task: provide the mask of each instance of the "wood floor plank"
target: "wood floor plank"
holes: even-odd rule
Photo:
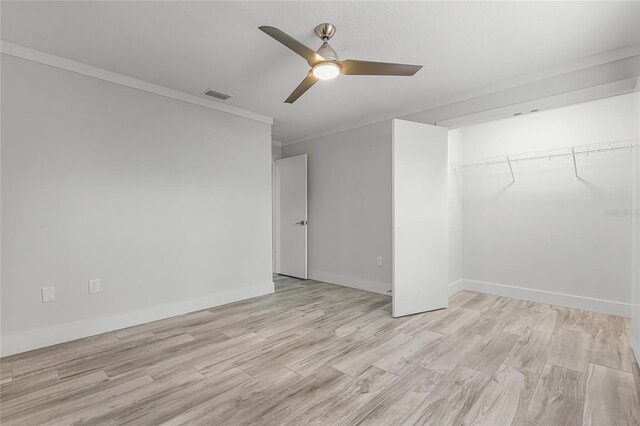
[[[398,334],[389,334],[378,337],[364,347],[358,348],[342,357],[342,358],[331,364],[332,367],[347,374],[354,376],[358,375],[371,366],[378,360],[392,352],[414,337],[400,333]]]
[[[156,400],[165,395],[173,394],[178,390],[206,379],[193,368],[187,368],[178,372],[165,376],[161,379],[145,383],[140,386],[131,386],[132,382],[126,383],[116,391],[103,392],[101,396],[103,403],[99,406],[95,406],[91,398],[81,397],[74,401],[72,410],[67,410],[61,415],[50,413],[50,419],[57,424],[73,424],[77,425],[94,424],[103,424],[107,422],[120,423],[122,414],[132,409],[138,412],[142,411],[140,407],[148,408]]]
[[[41,404],[45,404],[59,399],[63,399],[83,388],[98,383],[107,381],[109,379],[103,371],[97,371],[89,374],[71,378],[63,381],[58,380],[44,384],[40,382],[38,387],[33,389],[29,393],[13,399],[7,398],[2,400],[2,413],[12,415],[16,409],[22,409],[28,406],[32,407]]]
[[[483,293],[476,293],[475,297],[465,303],[462,307],[465,308],[474,310],[479,311],[483,311],[487,309],[497,301],[501,296],[497,296]]]
[[[397,411],[394,407],[401,403],[406,394],[423,386],[427,382],[431,383],[435,380],[439,380],[440,376],[431,371],[422,368],[418,366],[409,366],[412,372],[407,372],[402,379],[394,382],[388,386],[382,389],[378,393],[361,405],[348,415],[343,417],[339,422],[347,424],[382,425],[394,424]],[[412,407],[406,406],[399,411],[405,411]]]
[[[303,379],[293,372],[278,374],[263,380],[256,380],[248,377],[238,381],[234,379],[232,383],[216,385],[212,380],[219,380],[220,374],[210,377],[207,381],[201,382],[192,387],[171,396],[168,404],[164,401],[158,401],[159,410],[150,410],[145,416],[136,419],[137,423],[144,424],[186,425],[235,424],[250,424],[255,418],[258,412],[250,413],[252,409],[256,408],[260,402],[267,400],[274,394],[291,387]],[[229,419],[236,415],[240,419],[233,424]]]
[[[375,334],[378,324],[384,325],[394,320],[388,312],[381,310],[375,310],[366,314],[355,319],[355,320],[342,325],[334,330],[334,334],[337,336],[343,337],[358,331],[365,332],[369,334]]]
[[[482,314],[478,320],[466,327],[466,331],[485,336],[494,330],[502,330],[516,315],[517,300],[503,297],[499,297],[489,308],[482,312]]]
[[[49,369],[37,374],[33,374],[18,380],[5,383],[0,387],[0,401],[4,404],[9,401],[16,398],[25,398],[29,395],[38,390],[59,382],[59,377],[56,369]]]
[[[557,308],[560,323],[562,328],[585,333],[591,334],[594,323],[594,313],[592,312],[568,308]]]
[[[561,328],[553,336],[548,352],[547,362],[558,366],[567,368],[582,372],[586,372],[587,364],[592,346],[593,340],[591,335],[577,331]]]
[[[467,357],[478,343],[482,340],[482,336],[462,331],[457,333],[435,341],[425,346],[423,350],[410,358],[410,362],[421,366],[432,371],[445,375],[451,371]]]
[[[264,369],[281,367],[285,366],[290,362],[311,353],[315,353],[318,349],[329,343],[333,338],[332,334],[322,331],[311,333],[301,336],[297,336],[292,339],[288,335],[283,335],[279,341],[284,343],[277,346],[261,346],[238,357],[234,357],[234,364],[253,377],[259,377]]]
[[[315,371],[325,366],[330,365],[360,347],[366,346],[374,340],[374,336],[363,334],[355,333],[343,338],[336,338],[314,351],[304,354],[298,354],[295,359],[284,365],[301,376],[309,376]]]
[[[156,340],[145,345],[141,345],[126,351],[120,351],[107,353],[101,352],[95,354],[95,356],[90,356],[74,359],[57,367],[58,374],[62,378],[68,377],[93,371],[104,371],[110,373],[111,377],[124,372],[133,370],[137,367],[147,365],[150,361],[150,355],[163,358],[162,354],[163,350],[184,343],[194,341],[193,337],[187,334],[180,334]]]
[[[547,305],[538,305],[538,310],[540,314],[536,321],[532,323],[530,328],[534,330],[549,333],[553,333],[557,329],[558,325],[559,318],[558,311],[551,306]]]
[[[119,340],[105,344],[89,345],[84,345],[78,344],[79,349],[75,350],[67,346],[59,347],[55,347],[53,353],[50,357],[46,357],[40,352],[37,354],[33,363],[29,363],[27,358],[15,362],[13,372],[13,381],[19,381],[33,375],[39,375],[48,371],[54,370],[77,363],[93,360],[103,357],[113,356],[153,342],[159,339],[155,336],[149,335],[143,338],[123,341]]]
[[[411,364],[411,359],[417,354],[424,351],[427,346],[445,337],[444,335],[432,332],[428,330],[424,330],[411,336],[413,338],[394,351],[374,362],[373,365],[392,373],[395,373],[408,364]]]
[[[327,313],[321,309],[317,309],[309,313],[302,313],[298,317],[290,315],[281,322],[277,324],[270,324],[266,326],[261,326],[256,329],[256,333],[264,337],[268,338],[303,325],[313,322]]]
[[[235,338],[217,342],[210,345],[202,346],[198,347],[198,349],[161,360],[147,367],[146,370],[152,377],[156,378],[174,370],[184,368],[184,366],[192,366],[198,370],[203,374],[207,375],[207,371],[213,366],[230,358],[249,349],[264,343],[267,339],[254,333],[250,333]]]
[[[3,423],[32,425],[37,424],[65,424],[58,419],[94,408],[96,401],[101,401],[99,409],[108,409],[107,400],[120,394],[132,391],[153,382],[149,376],[143,373],[137,372],[114,379],[107,379],[105,373],[95,372],[83,377],[92,379],[78,386],[74,379],[62,382],[58,385],[53,385],[57,392],[52,392],[48,389],[41,393],[40,397],[25,404],[16,405],[14,410],[3,406],[2,412]]]
[[[112,408],[107,412],[97,413],[91,410],[81,418],[80,424],[159,424],[172,418],[175,414],[189,409],[250,381],[250,376],[236,368],[231,368],[212,378],[205,378],[192,369],[187,369],[164,376],[160,379],[136,392],[135,400],[132,400],[131,395],[124,394],[120,398],[111,401]]]
[[[286,390],[287,394],[285,398],[272,398],[268,404],[264,404],[264,409],[255,424],[282,424],[284,418],[288,424],[301,424],[325,412],[327,408],[327,397],[336,394],[342,394],[344,398],[350,387],[357,379],[330,368],[319,370],[319,374],[307,377],[298,383],[296,388]],[[363,373],[373,381],[384,382],[385,386],[379,388],[384,389],[398,379],[372,366]]]
[[[464,424],[500,425],[515,424],[524,424],[526,416],[526,411],[532,396],[538,380],[538,375],[527,371],[506,365],[503,365],[483,389],[480,395],[470,408],[464,419]]]
[[[395,416],[387,416],[393,420],[390,424],[420,424],[445,425],[462,424],[464,418],[479,396],[483,388],[491,378],[490,375],[458,365],[451,373],[444,377],[434,386],[428,387],[426,393],[413,390],[399,401]]]
[[[588,425],[640,425],[640,395],[636,392],[632,374],[630,373],[594,364],[589,364],[583,413],[583,424]]]
[[[549,364],[546,364],[540,377],[526,415],[526,423],[530,425],[568,426],[573,425],[581,425],[582,421],[585,385],[586,385],[585,374]]]
[[[593,328],[603,330],[611,330],[611,331],[624,334],[629,332],[630,325],[629,318],[603,314],[601,313],[593,313]]]
[[[337,335],[336,330],[345,325],[356,321],[361,317],[367,314],[353,310],[348,310],[331,313],[326,310],[327,314],[313,321],[302,325],[294,331],[298,334],[306,334],[318,330],[323,330]]]
[[[503,363],[538,374],[541,373],[546,363],[548,353],[548,349],[553,337],[553,334],[531,329],[527,329],[520,337]]]
[[[98,335],[59,344],[3,358],[0,363],[4,365],[9,363],[14,372],[14,379],[18,379],[22,376],[26,376],[41,369],[51,368],[53,366],[68,359],[70,354],[77,356],[84,354],[96,352],[105,348],[109,348],[119,343],[119,339],[115,335],[115,333],[110,332]]]
[[[460,291],[449,297],[448,303],[448,307],[451,308],[458,307],[462,307],[466,303],[472,299],[477,296],[478,293],[462,290],[464,291]]]
[[[503,331],[521,335],[528,329],[531,329],[549,333],[553,333],[555,329],[559,327],[558,322],[558,313],[556,309],[548,305],[539,304],[527,301],[516,301],[516,305],[513,308],[510,316],[507,322],[502,327]]]
[[[471,350],[461,362],[461,364],[470,368],[492,375],[498,370],[507,356],[518,340],[520,336],[500,331],[496,332],[487,336],[483,339],[474,347]]]
[[[438,309],[440,310],[431,311],[405,317],[406,321],[400,323],[395,327],[395,331],[407,334],[414,334],[426,330],[428,325],[436,323],[451,312],[451,309]]]
[[[463,329],[476,322],[481,317],[482,313],[471,309],[460,308],[456,309],[445,309],[446,314],[436,321],[430,321],[426,324],[425,328],[431,331],[443,334],[451,335]]]
[[[632,372],[633,354],[631,350],[628,335],[624,332],[615,331],[611,329],[594,328],[595,335],[593,347],[589,358],[589,362],[625,371]]]
[[[298,411],[294,414],[286,417],[278,416],[277,424],[287,424],[291,425],[310,424],[328,425],[339,424],[361,406],[392,384],[400,380],[400,378],[376,367],[371,367],[356,378],[343,374],[340,379],[330,384],[330,389],[325,388],[319,391],[312,404],[307,404],[303,401],[298,400],[298,406],[303,409]],[[261,424],[260,420],[255,424]]]
[[[13,373],[12,369],[8,367],[9,366],[3,367],[0,363],[0,385],[2,384],[6,384],[12,382],[13,378]]]
[[[324,370],[306,378],[299,376],[292,372],[288,375],[280,374],[261,380],[255,380],[251,382],[247,382],[247,386],[242,385],[236,388],[216,404],[209,406],[208,415],[220,424],[234,425],[239,424],[250,424],[260,419],[276,408],[287,403],[293,396],[300,392],[305,393],[328,386],[335,381],[340,380],[343,374],[334,370]],[[211,424],[203,419],[194,419],[196,424]]]

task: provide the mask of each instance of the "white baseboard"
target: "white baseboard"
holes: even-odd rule
[[[630,317],[631,311],[631,304],[622,302],[607,300],[540,290],[487,282],[467,279],[462,279],[450,284],[449,283],[450,295],[462,290],[466,290],[531,301],[541,303],[554,305],[624,317]]]
[[[264,284],[238,288],[231,291],[208,294],[194,299],[180,301],[102,317],[81,320],[2,336],[0,353],[2,357],[78,339],[171,317],[264,295],[274,293],[274,282]]]
[[[322,271],[310,270],[309,273],[309,278],[313,280],[325,282],[338,285],[362,290],[381,294],[389,296],[390,295],[389,290],[391,290],[391,283],[380,282],[336,274]]]
[[[451,296],[460,291],[465,289],[462,286],[464,280],[460,279],[448,285],[449,289],[449,296]]]

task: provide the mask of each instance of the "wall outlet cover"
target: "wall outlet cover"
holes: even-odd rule
[[[42,296],[42,301],[43,303],[55,301],[55,287],[43,287],[41,288]]]
[[[95,294],[100,292],[100,280],[96,279],[93,279],[88,281],[88,290],[89,294]]]

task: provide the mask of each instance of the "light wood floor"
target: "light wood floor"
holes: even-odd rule
[[[497,425],[640,424],[640,379],[628,343],[628,319],[464,291],[451,297],[449,309],[397,319],[390,318],[390,297],[322,283],[279,277],[275,294],[84,339],[2,359],[1,424],[216,424],[379,424],[476,424]]]

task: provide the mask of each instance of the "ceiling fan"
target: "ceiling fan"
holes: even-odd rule
[[[269,26],[260,26],[259,29],[284,45],[305,59],[311,67],[306,78],[297,87],[285,101],[285,103],[293,103],[319,80],[326,80],[335,78],[341,73],[345,75],[379,75],[402,76],[412,76],[421,69],[422,65],[413,65],[353,60],[339,60],[335,51],[328,43],[336,31],[336,27],[330,23],[322,23],[315,28],[315,33],[324,42],[316,52],[279,29]]]

